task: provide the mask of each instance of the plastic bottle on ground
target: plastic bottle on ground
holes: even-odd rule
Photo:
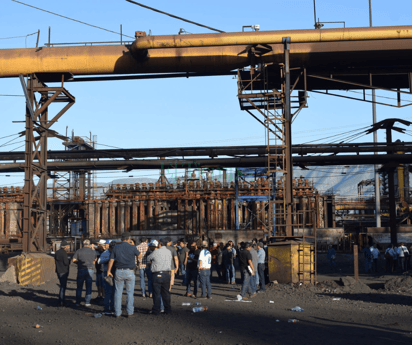
[[[195,302],[194,305],[196,306],[200,306],[201,304],[201,302]]]
[[[94,314],[95,319],[96,318],[98,318],[102,317],[102,314],[101,313],[96,313],[98,314]]]
[[[300,321],[296,319],[288,319],[288,323],[296,323]]]
[[[192,304],[189,302],[184,302],[183,301],[182,306],[189,306]]]
[[[42,307],[38,306],[35,308],[38,310],[42,310]]]
[[[199,312],[207,311],[208,309],[208,307],[195,307],[192,309],[194,313]]]

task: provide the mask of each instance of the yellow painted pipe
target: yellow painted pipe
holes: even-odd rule
[[[292,43],[328,42],[349,41],[377,40],[392,39],[408,39],[412,38],[412,26],[398,26],[396,27],[348,28],[344,29],[323,29],[276,31],[244,32],[213,34],[202,34],[155,36],[138,37],[132,45],[132,51],[136,51],[146,49],[171,48],[198,47],[240,45],[273,44],[282,43],[283,37],[290,37]]]

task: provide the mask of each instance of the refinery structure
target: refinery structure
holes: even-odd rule
[[[0,192],[0,248],[4,251],[20,250],[26,253],[46,253],[62,239],[98,239],[119,238],[123,232],[130,231],[135,236],[159,237],[167,234],[175,238],[199,238],[220,242],[234,239],[238,242],[261,237],[275,244],[301,242],[304,254],[306,243],[310,245],[309,268],[302,264],[300,280],[314,281],[316,252],[331,244],[341,251],[353,251],[353,246],[376,242],[382,245],[399,242],[412,243],[410,185],[409,179],[412,143],[392,141],[393,132],[406,132],[410,122],[393,117],[371,124],[363,133],[385,133],[386,141],[351,143],[346,142],[299,145],[292,144],[294,118],[308,107],[308,91],[339,96],[340,90],[357,90],[357,100],[400,108],[410,105],[401,98],[412,91],[412,26],[325,29],[318,26],[314,30],[260,31],[258,25],[245,32],[156,36],[137,30],[133,41],[89,44],[48,44],[31,48],[0,50],[0,78],[19,78],[25,99],[21,105],[25,110],[25,151],[0,152],[0,173],[24,172],[24,187],[5,186]],[[218,74],[236,77],[239,108],[261,124],[265,131],[266,144],[257,146],[219,146],[134,149],[96,149],[93,138],[57,133],[52,126],[67,112],[75,111],[76,96],[69,91],[73,83],[115,80],[211,77]],[[331,191],[319,191],[311,180],[293,172],[295,168],[327,166],[350,166],[359,164],[375,166],[374,178],[360,181],[358,198],[346,198]],[[115,184],[101,189],[95,177],[95,171],[127,171],[158,169],[159,175],[155,182]],[[394,94],[395,104],[366,99],[365,91],[383,90]],[[63,150],[49,150],[47,144],[50,137],[62,139]],[[165,169],[178,169],[181,175],[170,180]],[[363,195],[364,188],[372,188],[373,194]]]

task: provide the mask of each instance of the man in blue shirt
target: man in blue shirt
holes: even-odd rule
[[[257,255],[258,253],[258,270],[259,280],[260,290],[257,292],[261,293],[265,292],[265,262],[266,254],[264,248],[264,244],[260,241],[257,246],[258,248]]]
[[[116,261],[116,271],[114,280],[115,288],[115,296],[114,301],[115,317],[121,317],[121,311],[123,288],[125,284],[127,295],[126,303],[127,307],[127,316],[130,317],[134,316],[134,298],[135,276],[134,272],[135,264],[135,257],[141,258],[138,250],[133,244],[130,233],[125,231],[122,235],[122,242],[118,244],[114,247],[110,256],[108,267],[107,276],[113,276],[111,270],[115,261]]]

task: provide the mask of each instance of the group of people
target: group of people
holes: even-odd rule
[[[91,306],[92,284],[95,273],[98,295],[96,300],[104,301],[104,311],[120,317],[122,313],[122,296],[124,288],[127,294],[126,303],[127,317],[134,317],[134,295],[136,274],[140,276],[140,288],[143,297],[153,298],[153,306],[149,313],[156,315],[162,313],[171,314],[170,291],[175,281],[175,276],[180,270],[186,290],[185,296],[196,298],[200,287],[201,294],[198,298],[212,298],[211,276],[214,269],[217,273],[219,278],[230,284],[235,284],[236,275],[235,266],[239,266],[242,280],[241,296],[245,299],[255,296],[257,292],[265,292],[265,269],[266,251],[263,243],[241,243],[239,248],[235,248],[233,242],[229,241],[225,246],[213,243],[210,247],[208,241],[192,241],[187,243],[183,240],[173,243],[170,237],[149,242],[146,238],[141,238],[141,242],[137,246],[130,233],[124,232],[120,241],[112,240],[100,240],[97,244],[93,244],[87,239],[83,241],[83,247],[75,252],[73,258],[69,261],[68,252],[71,244],[62,240],[61,247],[55,254],[56,270],[60,284],[59,301],[60,306],[66,306],[65,294],[70,263],[74,263],[78,265],[76,296],[76,306],[80,306],[84,284],[86,285],[85,306]]]
[[[386,273],[394,273],[399,269],[402,273],[411,269],[411,258],[410,251],[412,250],[412,246],[408,249],[403,242],[398,247],[393,244],[388,245],[383,254],[383,257],[385,261],[385,269]],[[374,244],[365,246],[362,251],[364,257],[365,273],[378,273],[379,271],[380,251],[377,244]],[[335,270],[336,264],[336,250],[330,245],[328,249],[327,257],[331,268]]]

